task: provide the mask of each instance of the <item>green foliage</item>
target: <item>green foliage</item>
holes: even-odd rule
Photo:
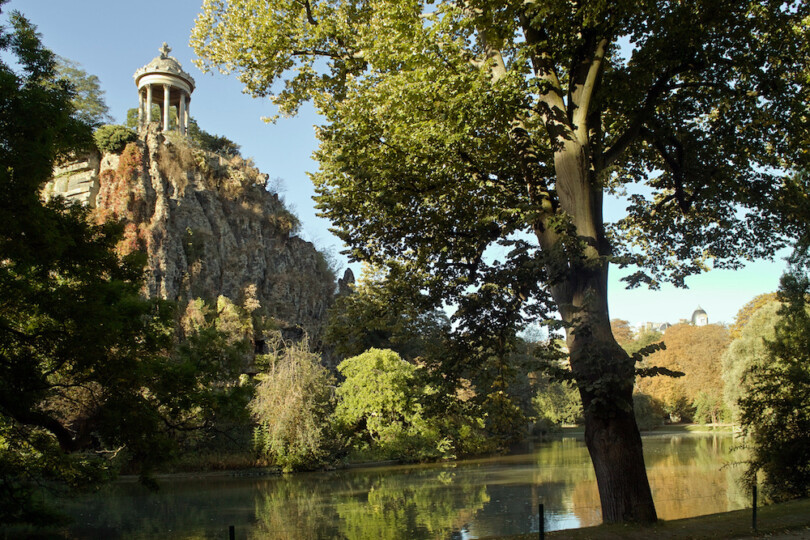
[[[424,356],[441,354],[442,340],[449,330],[449,321],[443,311],[420,310],[418,302],[385,280],[384,271],[366,265],[362,277],[356,284],[350,294],[338,297],[330,308],[328,321],[324,331],[324,341],[334,347],[335,351],[344,357],[355,356],[371,348],[390,349],[409,360]]]
[[[96,362],[110,360],[110,370],[120,367],[125,351],[112,352],[121,345],[146,353],[155,345],[130,343],[138,328],[148,325],[149,311],[137,297],[139,266],[132,261],[120,261],[109,253],[116,239],[116,227],[88,225],[86,213],[57,200],[42,204],[39,191],[51,175],[54,161],[92,144],[91,128],[72,115],[70,84],[56,76],[54,55],[42,47],[38,33],[18,12],[10,15],[10,30],[0,27],[0,47],[4,53],[0,65],[0,184],[0,219],[4,223],[0,236],[0,297],[4,298],[0,310],[0,522],[35,521],[45,510],[36,488],[41,482],[76,487],[92,482],[108,462],[93,454],[78,458],[66,454],[83,434],[70,429],[66,419],[72,417],[76,406],[53,409],[54,397],[75,395],[74,383],[87,385],[87,392],[94,392],[92,382],[110,374],[102,362],[95,374]],[[16,72],[5,61],[14,60]],[[66,399],[62,403],[67,406],[76,400]],[[108,329],[98,337],[99,327]]]
[[[742,397],[748,393],[748,382],[745,377],[745,373],[753,366],[763,364],[767,361],[768,356],[766,342],[773,339],[776,325],[778,320],[779,302],[774,299],[761,306],[752,314],[746,317],[747,322],[739,331],[739,336],[731,342],[722,356],[723,397],[725,405],[729,410],[735,424],[739,421],[740,413],[739,402]]]
[[[59,77],[69,82],[74,93],[73,99],[71,100],[74,110],[74,116],[81,122],[97,127],[112,120],[103,96],[104,92],[101,88],[100,82],[97,76],[89,74],[81,68],[79,64],[63,57],[56,57],[56,71]]]
[[[724,403],[722,395],[715,392],[699,392],[693,403],[695,411],[693,417],[694,421],[705,424],[714,424],[723,422],[727,422],[731,420],[731,413]]]
[[[512,351],[506,330],[560,314],[567,334],[572,369],[582,394],[585,412],[608,420],[589,424],[605,432],[589,438],[593,457],[607,462],[616,444],[627,445],[626,478],[643,478],[643,462],[630,411],[634,372],[632,363],[610,335],[606,284],[609,262],[631,268],[628,285],[684,284],[686,278],[709,268],[736,268],[744,260],[770,256],[805,233],[806,198],[798,197],[807,182],[791,172],[806,160],[808,83],[807,34],[810,6],[806,1],[732,0],[713,10],[701,3],[666,0],[659,2],[504,2],[485,0],[469,5],[451,0],[275,2],[271,11],[263,0],[206,0],[190,39],[203,67],[236,72],[252,96],[271,96],[283,114],[291,114],[310,99],[326,121],[319,129],[318,170],[313,176],[319,207],[356,259],[387,267],[399,284],[424,293],[438,309],[444,303],[459,306],[453,326],[458,336],[474,336],[480,328],[500,337],[473,351],[497,372]],[[655,520],[651,494],[645,482],[605,485],[607,463],[596,467],[600,487],[616,496],[605,520]],[[604,223],[602,203],[611,194],[627,195],[626,213],[615,223]]]
[[[448,439],[441,437],[439,430],[424,417],[421,399],[430,389],[419,383],[416,366],[410,364],[392,350],[371,349],[362,354],[345,360],[338,365],[338,371],[346,378],[337,388],[338,401],[334,416],[338,429],[350,436],[353,447],[360,452],[368,452],[380,458],[389,459],[396,458],[412,461],[443,456],[452,449]]]
[[[131,108],[127,110],[125,126],[136,131],[139,127],[139,117],[138,108]],[[151,122],[157,122],[162,126],[163,119],[160,106],[154,102],[151,109]],[[171,105],[169,112],[169,130],[172,131],[177,129],[177,107]],[[146,122],[146,117],[144,113],[143,121]]]
[[[319,355],[310,352],[306,342],[285,344],[280,339],[271,348],[271,353],[262,361],[267,362],[267,367],[260,375],[255,397],[250,404],[252,415],[258,424],[254,433],[254,445],[259,452],[286,471],[314,468],[335,458],[333,452],[339,448],[339,443],[330,428],[329,417],[334,408],[333,378],[321,364]]]
[[[737,313],[733,324],[729,329],[730,338],[733,340],[739,338],[743,330],[748,324],[753,316],[762,308],[777,301],[777,297],[776,293],[765,293],[757,296],[745,304]]]
[[[662,425],[666,414],[662,403],[649,395],[636,392],[633,396],[634,414],[640,430],[652,430]]]
[[[137,139],[137,134],[127,127],[120,125],[105,125],[96,129],[93,136],[97,147],[101,152],[120,153],[125,148],[127,144]]]
[[[188,137],[195,146],[203,150],[220,154],[231,157],[241,155],[240,146],[225,136],[214,135],[200,128],[195,119],[190,119],[188,129]]]
[[[199,298],[189,301],[179,323],[179,338],[173,349],[170,359],[163,367],[167,380],[162,383],[177,395],[178,405],[171,413],[171,422],[184,426],[184,430],[172,434],[173,439],[181,443],[181,452],[200,452],[210,449],[223,439],[235,439],[250,425],[246,407],[253,394],[253,386],[247,382],[242,374],[248,363],[253,347],[252,334],[247,337],[243,328],[249,324],[250,316],[227,301],[219,300],[215,309]],[[241,314],[242,321],[233,322]]]
[[[240,146],[233,141],[226,137],[212,134],[200,128],[198,123],[194,118],[190,118],[188,128],[187,137],[193,146],[202,150],[219,154],[230,157],[241,156]],[[133,129],[138,129],[138,108],[132,108],[127,111],[126,127]],[[176,108],[172,107],[170,114],[170,130],[176,129],[177,121]],[[160,107],[156,104],[152,104],[152,108],[151,117],[153,121],[161,119]]]
[[[775,501],[810,496],[810,313],[808,309],[808,297],[810,282],[805,274],[795,269],[781,277],[778,299],[781,303],[773,339],[766,342],[764,361],[752,364],[746,370],[743,377],[748,389],[739,401],[741,426],[744,434],[750,436],[752,452],[746,478],[749,486],[756,482],[759,471],[764,473],[766,494]]]
[[[560,426],[564,424],[581,424],[584,420],[581,400],[577,389],[570,384],[557,382],[549,382],[540,388],[532,403],[539,423],[544,426]]]
[[[646,348],[663,341],[663,334],[657,331],[644,329],[640,331],[634,340],[624,344],[623,347],[629,355],[633,355]]]
[[[139,115],[138,108],[131,108],[127,110],[125,126],[136,131],[139,126]],[[152,121],[157,121],[161,119],[160,105],[153,103],[151,110],[151,117]],[[176,122],[173,116],[170,114],[170,119],[171,123],[170,128],[176,127]]]
[[[221,350],[209,339],[179,350],[175,348],[174,307],[166,302],[141,298],[144,258],[138,251],[121,257],[115,251],[123,231],[118,223],[95,224],[84,208],[55,199],[43,204],[39,192],[51,175],[55,160],[92,145],[92,129],[72,113],[74,94],[68,82],[58,77],[54,55],[43,47],[35,29],[18,13],[10,14],[10,31],[0,27],[0,164],[0,262],[0,496],[0,522],[32,521],[41,524],[50,517],[41,489],[76,489],[95,485],[124,465],[145,475],[158,463],[172,457],[179,434],[203,428],[226,408],[240,390],[223,381],[233,381],[235,366],[217,356]],[[14,68],[3,62],[14,59]]]

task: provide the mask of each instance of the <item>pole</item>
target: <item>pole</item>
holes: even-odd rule
[[[754,483],[752,491],[753,498],[752,513],[752,528],[755,532],[757,529],[757,485],[758,484]]]
[[[235,540],[235,527],[234,525],[230,525],[229,528],[229,539],[231,540]]]
[[[545,524],[544,523],[544,504],[540,503],[539,506],[539,540],[544,540],[545,536],[544,535]]]

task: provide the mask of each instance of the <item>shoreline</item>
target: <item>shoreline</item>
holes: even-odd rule
[[[577,529],[569,529],[546,532],[548,538],[568,538],[576,540],[617,540],[621,539],[638,540],[645,540],[653,537],[657,540],[715,538],[713,539],[740,538],[744,539],[757,538],[810,538],[810,499],[801,499],[780,503],[757,507],[757,531],[752,530],[752,508],[667,521],[660,521],[652,526],[628,525],[602,525]],[[518,535],[485,537],[478,540],[535,540],[538,536],[538,532]]]
[[[335,472],[338,471],[385,467],[400,467],[441,466],[466,461],[483,460],[524,453],[526,445],[567,438],[583,439],[584,435],[584,426],[567,426],[542,438],[528,439],[516,445],[516,450],[501,454],[490,454],[459,459],[421,462],[405,462],[398,460],[390,460],[346,463],[338,466],[284,473],[280,468],[271,466],[262,466],[235,468],[190,470],[173,472],[158,472],[149,476],[156,480],[220,478],[262,478],[291,475]],[[659,436],[688,435],[700,436],[707,435],[733,435],[731,423],[713,426],[697,424],[674,424],[651,430],[641,432],[642,438]],[[128,474],[118,476],[112,483],[137,483],[140,475]]]

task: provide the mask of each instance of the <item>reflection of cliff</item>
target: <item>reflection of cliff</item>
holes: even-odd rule
[[[333,297],[335,282],[326,260],[313,246],[294,235],[298,222],[279,199],[265,188],[267,177],[241,157],[228,158],[188,147],[181,137],[173,143],[153,128],[142,132],[139,140],[127,146],[121,154],[94,156],[56,170],[54,179],[45,188],[45,196],[59,195],[92,207],[97,220],[120,219],[125,223],[124,238],[118,249],[123,255],[140,249],[148,254],[147,294],[180,301],[198,297],[213,301],[222,294],[241,306],[249,296],[260,304],[262,313],[289,325],[299,325],[315,335]]]

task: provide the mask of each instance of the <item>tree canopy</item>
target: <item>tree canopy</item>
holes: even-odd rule
[[[779,319],[780,302],[773,295],[768,295],[763,302],[759,302],[755,299],[741,309],[737,316],[737,320],[744,323],[736,333],[737,337],[731,341],[728,347],[722,356],[724,388],[723,393],[725,402],[731,410],[733,422],[739,422],[739,400],[749,392],[748,383],[745,378],[745,374],[752,366],[764,364],[767,358],[766,340],[773,340],[775,327]],[[749,309],[751,302],[759,306],[754,310]]]
[[[634,363],[611,336],[607,302],[607,265],[631,268],[628,285],[684,284],[685,277],[709,268],[737,268],[747,259],[768,256],[800,235],[806,177],[792,174],[806,151],[808,86],[807,3],[775,0],[564,2],[549,1],[237,0],[206,0],[191,39],[204,67],[236,72],[250,94],[273,97],[283,114],[294,113],[304,101],[312,100],[326,121],[319,130],[318,171],[313,174],[319,207],[356,258],[389,267],[390,277],[427,292],[437,304],[450,301],[459,306],[455,324],[460,333],[484,324],[494,327],[521,325],[558,311],[566,328],[572,368],[584,403],[587,443],[594,462],[605,521],[656,520],[637,429],[631,410]],[[603,220],[603,200],[614,195],[626,201],[626,215],[612,224]]]
[[[235,376],[242,364],[223,358],[224,349],[208,338],[203,345],[175,348],[174,309],[167,302],[143,299],[141,293],[145,256],[137,251],[120,258],[115,249],[123,229],[114,221],[94,223],[87,209],[58,198],[43,203],[40,190],[51,176],[55,160],[92,146],[92,130],[72,105],[75,94],[71,82],[59,77],[55,56],[43,46],[35,28],[17,12],[10,13],[10,29],[0,28],[0,217],[0,391],[0,522],[43,521],[39,486],[77,487],[94,484],[126,459],[145,472],[158,461],[171,457],[173,434],[204,426],[243,390],[232,385],[212,384]]]
[[[59,78],[67,81],[71,84],[74,95],[71,101],[74,109],[74,115],[83,122],[95,127],[111,122],[112,118],[109,113],[109,109],[104,100],[104,92],[101,88],[100,79],[95,75],[89,74],[77,63],[62,57],[56,57],[56,72]]]
[[[765,358],[748,365],[743,374],[746,390],[739,400],[743,432],[751,437],[752,451],[746,478],[749,486],[758,482],[758,472],[764,473],[766,492],[772,499],[780,500],[810,496],[810,357],[810,314],[808,310],[808,294],[810,290],[810,281],[804,271],[794,268],[782,277],[778,297],[780,304],[773,339],[764,340]]]
[[[663,403],[666,411],[674,419],[687,421],[693,419],[695,415],[696,402],[702,404],[702,408],[707,408],[707,396],[713,397],[714,407],[710,407],[709,415],[717,419],[717,415],[722,407],[723,382],[722,377],[722,356],[729,342],[728,330],[718,325],[695,326],[688,324],[678,324],[668,328],[662,337],[666,348],[655,352],[644,359],[644,365],[663,367],[673,372],[683,373],[683,377],[646,377],[638,379],[636,389]]]

